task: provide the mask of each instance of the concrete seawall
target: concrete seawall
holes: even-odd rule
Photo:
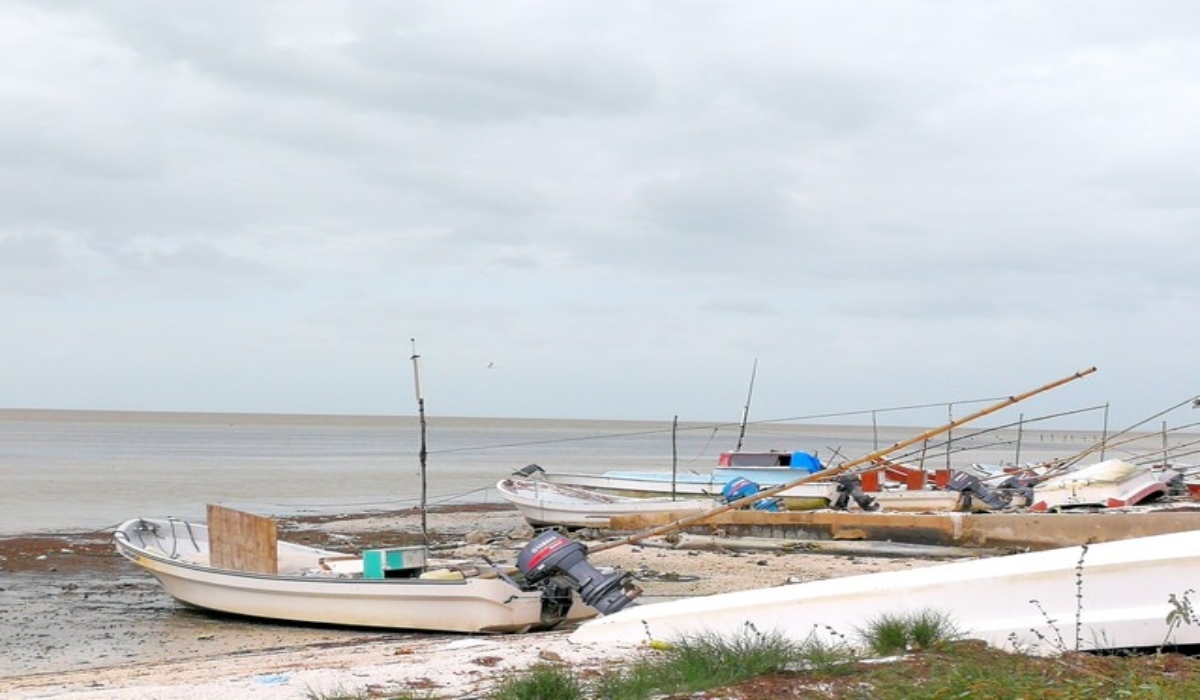
[[[1109,511],[1081,513],[868,513],[857,511],[788,511],[784,512],[728,511],[690,526],[685,531],[696,534],[712,534],[719,531],[730,536],[806,540],[865,540],[948,546],[1039,550],[1200,529],[1200,508],[1185,506],[1175,510],[1136,511]],[[629,516],[613,519],[612,525],[615,530],[635,532],[669,522],[669,518],[654,516]]]

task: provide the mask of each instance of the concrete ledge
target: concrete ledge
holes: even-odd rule
[[[1040,550],[1200,529],[1200,509],[1184,506],[1177,510],[1091,512],[1087,513],[867,513],[856,511],[844,512],[824,510],[796,512],[728,511],[691,525],[684,531],[699,534],[712,534],[718,530],[730,536],[786,539],[887,541],[929,545]],[[611,520],[613,530],[636,532],[671,522],[669,516],[620,516]]]

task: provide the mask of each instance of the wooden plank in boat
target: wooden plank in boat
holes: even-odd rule
[[[210,563],[217,568],[252,573],[278,574],[277,524],[273,519],[215,505],[210,503],[207,507],[209,535]]]

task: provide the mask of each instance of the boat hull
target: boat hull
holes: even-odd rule
[[[669,473],[641,472],[608,472],[604,474],[592,474],[568,472],[544,472],[537,477],[549,483],[588,489],[629,497],[660,497],[673,495],[689,498],[717,498],[728,481],[736,477],[731,475],[728,479],[711,475],[681,474],[674,477]],[[791,487],[778,494],[787,509],[794,510],[806,510],[826,507],[836,499],[837,484],[829,482],[811,482]],[[765,483],[749,478],[764,488],[788,482],[780,479],[774,483]],[[803,474],[788,471],[788,475],[794,479],[802,478]]]
[[[687,498],[626,497],[602,492],[529,479],[503,479],[496,484],[498,493],[517,508],[528,522],[536,526],[561,526],[571,528],[609,528],[613,517],[663,514],[678,518],[694,515],[714,508],[719,504],[711,499]]]
[[[777,631],[794,637],[852,635],[881,616],[932,611],[946,614],[963,633],[998,647],[1037,653],[1101,649],[1138,648],[1200,643],[1200,625],[1186,623],[1171,630],[1166,621],[1175,608],[1171,599],[1186,600],[1200,573],[1200,531],[1170,534],[929,567],[775,587],[639,606],[582,624],[570,638],[581,643],[663,640],[705,634],[736,635],[750,628],[763,632]]]
[[[1120,507],[1137,504],[1167,497],[1169,493],[1169,486],[1162,473],[1118,460],[1108,460],[1052,477],[1034,487],[1034,498],[1029,510],[1036,512],[1052,511],[1088,507]]]
[[[541,592],[523,590],[499,578],[463,578],[447,579],[405,578],[368,579],[315,574],[322,559],[347,557],[341,554],[280,542],[281,561],[312,563],[302,572],[272,575],[217,569],[203,563],[207,553],[206,527],[200,525],[138,519],[120,526],[115,542],[118,552],[155,577],[170,596],[187,605],[217,612],[283,621],[342,626],[454,632],[519,632],[543,626]],[[576,619],[596,614],[578,601],[567,618]],[[159,532],[153,539],[145,535],[147,522]]]

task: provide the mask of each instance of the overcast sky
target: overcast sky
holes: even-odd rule
[[[435,415],[738,421],[757,361],[752,420],[1017,394],[1094,365],[1099,372],[1008,411],[1029,415],[1108,403],[1114,425],[1130,424],[1200,392],[1195,358],[1200,341],[1200,6],[1190,2],[844,2],[30,2],[0,1],[0,406],[14,408],[415,414],[410,339],[416,338],[428,411]]]

